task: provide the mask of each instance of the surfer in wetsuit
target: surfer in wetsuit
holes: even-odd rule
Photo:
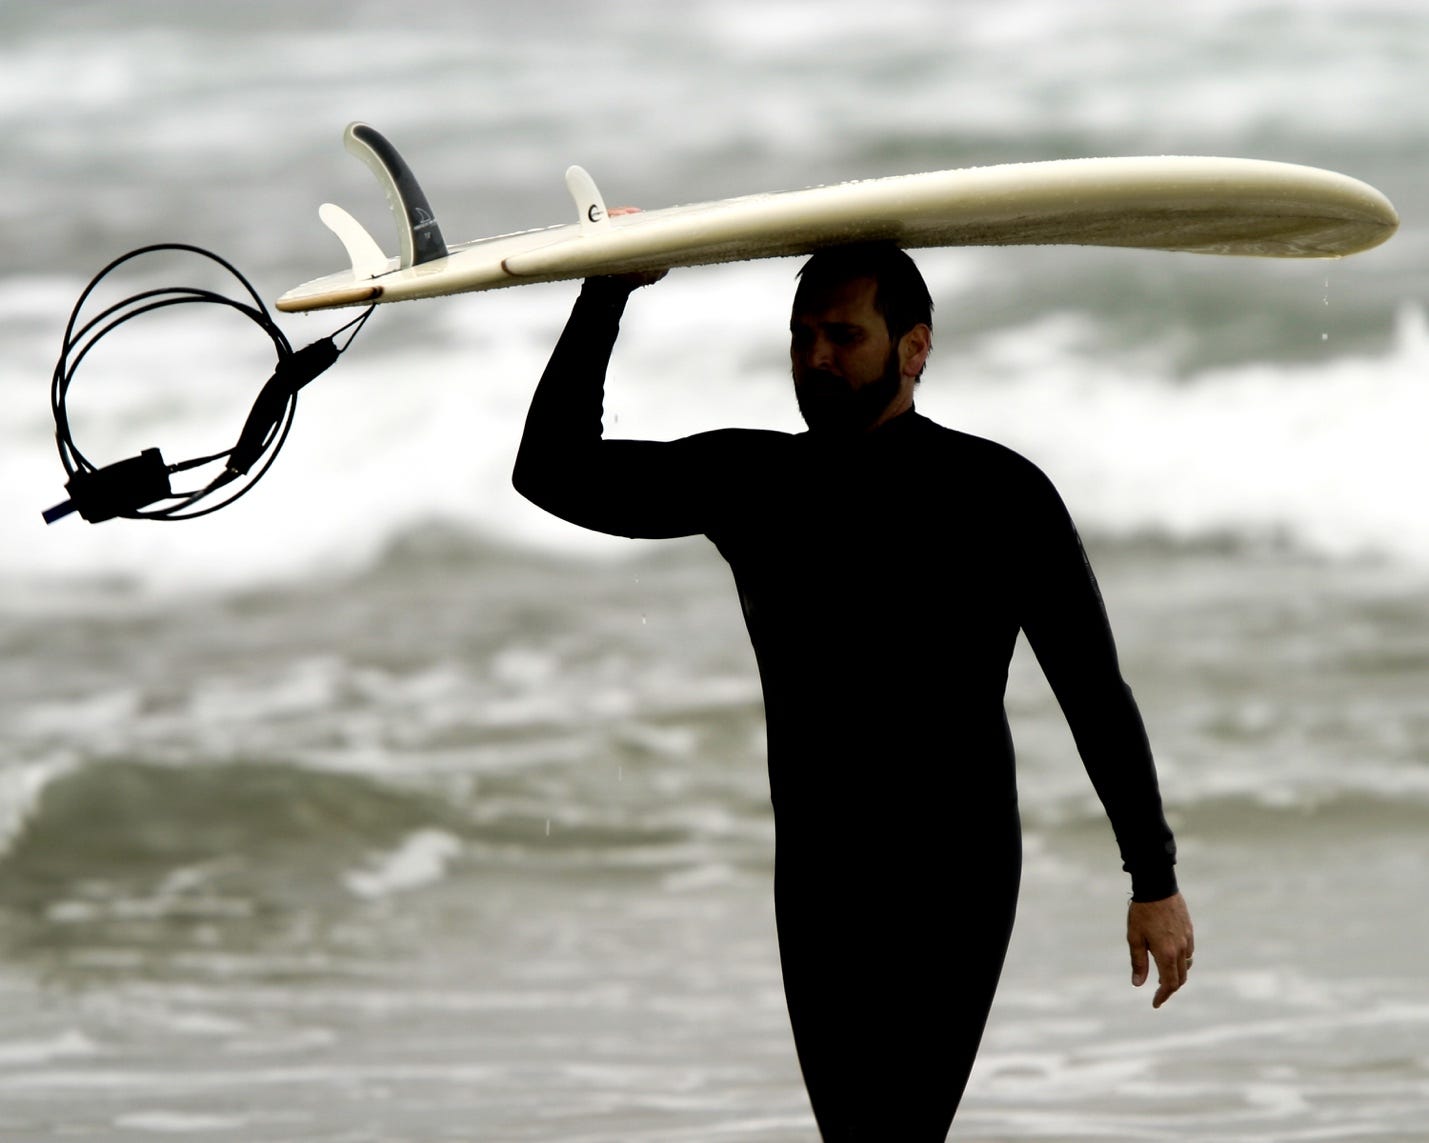
[[[1071,726],[1081,757],[1112,824],[1133,889],[1127,929],[1135,985],[1148,977],[1148,953],[1158,965],[1157,1007],[1186,981],[1194,945],[1142,719],[1122,678],[1102,601],[1073,523],[1052,484],[1029,462],[997,444],[939,426],[915,411],[912,397],[931,346],[931,300],[913,261],[891,244],[822,251],[802,270],[790,325],[795,394],[810,431],[802,434],[726,429],[668,442],[602,440],[603,382],[628,296],[660,274],[587,280],[533,399],[513,478],[518,490],[537,505],[580,526],[632,538],[707,535],[731,565],[762,680],[776,837],[775,906],[784,987],[801,1067],[823,1139],[917,1143],[945,1139],[972,1067],[1010,938],[1022,862],[1013,751],[1003,704],[1008,666],[1019,630],[1025,633]]]

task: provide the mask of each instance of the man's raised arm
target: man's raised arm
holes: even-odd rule
[[[523,496],[549,512],[582,527],[615,535],[655,538],[695,534],[703,530],[702,457],[697,437],[675,442],[604,441],[602,423],[605,375],[630,292],[661,277],[663,273],[587,279],[534,394],[513,473],[513,485]]]

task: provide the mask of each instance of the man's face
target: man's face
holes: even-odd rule
[[[892,342],[884,317],[873,307],[877,284],[871,279],[858,279],[816,290],[800,301],[791,318],[791,361],[796,397],[803,417],[811,429],[850,433],[863,431],[880,422],[901,399],[905,387],[899,347]],[[911,398],[912,378],[906,385]]]

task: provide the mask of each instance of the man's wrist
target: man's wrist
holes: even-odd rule
[[[634,284],[622,278],[611,276],[597,276],[584,279],[580,295],[581,299],[615,308],[623,308],[634,288]]]
[[[1132,903],[1150,903],[1166,899],[1175,895],[1179,891],[1173,866],[1155,870],[1138,870],[1132,874]]]

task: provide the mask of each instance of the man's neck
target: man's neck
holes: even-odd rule
[[[906,413],[913,411],[914,407],[913,393],[910,386],[882,412],[878,418],[867,427],[866,432],[873,432]]]

